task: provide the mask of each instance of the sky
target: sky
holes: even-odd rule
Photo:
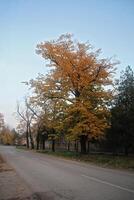
[[[35,54],[36,45],[41,42],[48,40],[55,39],[65,33],[72,33],[77,40],[84,42],[89,41],[96,49],[101,48],[103,53],[102,56],[107,57],[115,56],[121,63],[117,66],[116,77],[119,77],[119,73],[129,64],[134,69],[134,0],[0,0],[0,112],[4,114],[6,123],[10,125],[10,127],[15,127],[17,122],[15,116],[17,100],[21,102],[28,93],[27,87],[21,82],[27,81],[38,76],[38,73],[46,73],[45,62],[40,56]]]

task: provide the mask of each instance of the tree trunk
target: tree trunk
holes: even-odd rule
[[[76,141],[75,139],[74,146],[74,147],[75,152],[77,148],[76,145]]]
[[[39,144],[40,140],[39,133],[37,133],[36,142],[36,150],[39,150]]]
[[[30,124],[29,126],[29,133],[31,146],[31,149],[34,149],[34,143],[31,131]]]
[[[70,151],[70,142],[68,142],[67,146],[67,150]]]
[[[81,137],[80,135],[80,140],[81,148],[81,152],[82,154],[86,154],[87,152],[86,144],[87,140],[87,136],[83,135]]]
[[[52,139],[52,151],[55,152],[55,141],[56,140]]]
[[[43,138],[42,143],[42,149],[45,150],[45,138]]]
[[[26,136],[26,145],[29,150],[29,136],[28,127],[27,125]]]
[[[129,149],[127,145],[125,147],[125,156],[128,156],[128,149]]]
[[[77,141],[77,153],[79,150],[79,141]]]
[[[88,150],[87,150],[89,154],[90,152],[90,141],[88,141]]]
[[[78,141],[75,141],[75,151],[78,152]]]

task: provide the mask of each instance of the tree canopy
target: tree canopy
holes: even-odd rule
[[[124,150],[126,155],[127,155],[130,150],[134,147],[134,75],[132,70],[130,66],[128,66],[122,73],[121,77],[120,78],[116,83],[117,87],[115,98],[114,105],[111,111],[111,116],[112,114],[111,121],[111,128],[109,131],[109,139],[111,140],[112,144],[112,145],[116,151],[120,149]]]
[[[54,128],[60,131],[65,130],[67,135],[72,138],[76,139],[80,139],[82,151],[86,151],[85,142],[83,143],[82,141],[86,141],[93,137],[98,137],[104,133],[104,129],[108,126],[107,119],[109,115],[109,111],[108,104],[112,97],[112,92],[105,87],[112,84],[112,75],[114,71],[114,67],[117,63],[112,61],[111,59],[100,58],[100,49],[95,51],[92,46],[88,43],[84,43],[76,42],[70,34],[60,36],[57,40],[43,42],[37,45],[36,53],[40,55],[47,61],[47,66],[51,67],[48,75],[39,75],[34,81],[33,79],[29,82],[30,86],[33,90],[34,94],[31,98],[31,102],[39,107],[43,110],[47,108],[49,115],[48,119]]]

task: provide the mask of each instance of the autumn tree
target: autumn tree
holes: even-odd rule
[[[61,125],[66,126],[67,133],[70,137],[79,139],[81,144],[81,152],[84,153],[86,152],[86,144],[87,140],[93,137],[98,137],[103,134],[104,130],[107,126],[107,118],[109,114],[109,110],[107,104],[112,96],[110,91],[106,90],[106,86],[111,85],[112,81],[111,79],[113,71],[113,66],[117,63],[112,63],[110,59],[100,59],[100,49],[95,51],[89,43],[81,43],[74,41],[70,34],[60,36],[57,40],[43,42],[37,45],[36,53],[40,55],[47,61],[48,65],[51,69],[49,74],[45,76],[41,75],[35,80],[30,81],[31,88],[33,88],[34,94],[38,99],[38,103],[43,105],[43,100],[47,98],[49,100],[57,100],[61,112],[59,112],[64,119],[64,121],[61,121]]]
[[[4,116],[1,112],[0,114],[0,143],[4,144],[8,144],[8,145],[12,144],[12,146],[15,142],[16,135],[15,134],[15,130],[11,130],[5,123],[4,120]]]
[[[34,102],[32,98],[31,97],[31,101],[28,105],[27,103],[29,109],[32,113],[34,117],[34,122],[32,126],[32,129],[36,136],[36,148],[37,150],[41,149],[45,150],[45,142],[48,138],[47,123],[46,113],[45,109],[43,113],[41,111],[38,107],[34,98]]]
[[[33,96],[35,97],[31,97],[30,100],[29,108],[33,114],[34,114],[36,119],[35,121],[34,128],[36,129],[37,135],[36,139],[37,145],[37,149],[39,149],[39,143],[41,143],[42,149],[45,149],[45,142],[47,138],[52,144],[52,151],[55,151],[55,140],[57,140],[58,139],[60,135],[59,133],[61,129],[61,117],[63,120],[63,109],[62,109],[60,100],[54,98],[50,99],[43,97],[43,98],[39,96]]]
[[[2,130],[0,134],[0,139],[2,144],[9,145],[13,145],[14,143],[14,134],[13,133],[8,126],[5,126]]]
[[[2,113],[0,113],[0,131],[2,131],[2,129],[3,129],[5,125],[4,121],[4,117]]]
[[[34,119],[34,114],[29,110],[28,103],[27,99],[25,99],[25,108],[22,110],[21,111],[20,106],[18,103],[17,108],[17,113],[21,120],[20,126],[22,123],[25,127],[26,125],[26,138],[27,148],[29,148],[29,138],[30,140],[31,148],[34,149],[34,141],[31,129],[32,120]]]
[[[4,117],[2,113],[0,113],[0,143],[2,143],[2,132],[5,126],[4,119]]]

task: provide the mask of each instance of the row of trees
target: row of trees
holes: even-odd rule
[[[112,105],[111,112],[111,125],[107,132],[106,136],[107,142],[107,146],[112,149],[114,153],[123,152],[123,150],[127,156],[129,152],[133,152],[134,154],[134,75],[132,70],[130,66],[129,65],[123,73],[122,71],[122,74],[120,78],[121,79],[116,82],[117,89],[116,87],[116,93],[114,97],[114,101]]]
[[[25,109],[21,110],[19,104],[17,111],[21,119],[19,127],[25,127],[27,146],[29,149],[29,140],[32,148],[34,148],[36,142],[36,149],[45,148],[45,142],[48,138],[52,143],[52,149],[54,152],[55,141],[62,140],[67,141],[69,150],[69,145],[71,141],[80,142],[81,150],[82,153],[86,153],[90,141],[95,140],[99,141],[107,139],[107,141],[112,141],[115,135],[115,141],[119,143],[121,142],[120,137],[124,140],[125,150],[127,152],[126,144],[130,145],[124,137],[123,139],[124,133],[128,136],[128,140],[132,141],[128,134],[129,128],[131,133],[133,136],[133,124],[130,129],[130,124],[126,125],[126,129],[118,129],[121,123],[117,122],[117,116],[122,119],[122,113],[124,112],[125,119],[129,120],[125,112],[128,112],[129,117],[132,121],[130,114],[133,116],[132,109],[127,107],[128,104],[130,108],[130,102],[124,103],[124,102],[129,100],[129,98],[123,100],[122,97],[125,97],[127,90],[130,90],[129,95],[131,96],[134,90],[133,86],[133,73],[129,67],[124,75],[118,83],[118,88],[115,93],[113,89],[113,75],[115,71],[115,67],[118,62],[115,62],[111,59],[101,59],[100,56],[101,51],[100,50],[95,51],[89,43],[81,43],[74,41],[71,35],[67,34],[61,36],[56,40],[43,42],[37,46],[36,52],[46,60],[47,69],[50,68],[47,74],[41,74],[35,79],[33,79],[26,83],[33,93],[25,99]],[[130,85],[126,83],[130,77],[126,76],[131,76]],[[122,92],[126,85],[126,90]],[[114,143],[116,149],[116,143]]]

